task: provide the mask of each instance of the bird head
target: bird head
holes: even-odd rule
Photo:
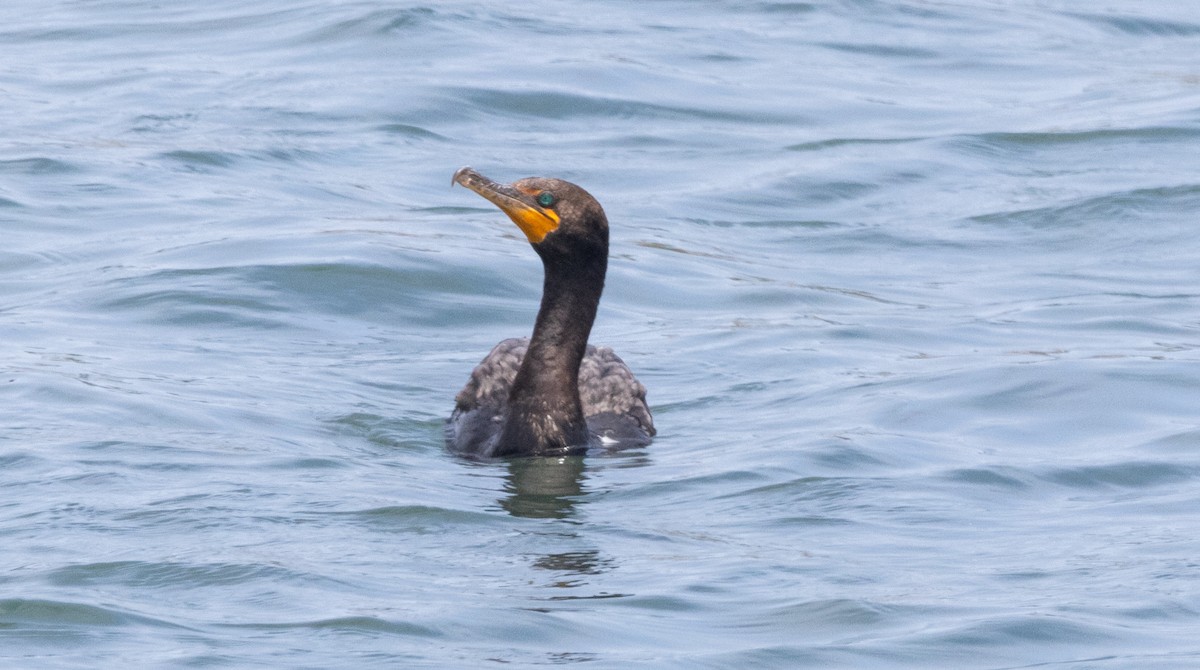
[[[568,249],[584,244],[601,244],[607,254],[608,228],[607,220],[601,205],[584,189],[570,182],[554,178],[532,177],[521,179],[510,184],[500,184],[482,175],[469,167],[463,167],[455,173],[452,183],[458,183],[487,199],[507,214],[526,236],[530,243],[542,254],[557,248]]]

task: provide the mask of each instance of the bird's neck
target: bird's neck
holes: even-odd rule
[[[545,273],[542,300],[532,335],[509,397],[510,412],[501,441],[502,448],[519,449],[526,453],[547,454],[564,453],[587,446],[588,435],[579,393],[579,370],[596,315],[605,277],[607,253],[568,264],[544,258]]]

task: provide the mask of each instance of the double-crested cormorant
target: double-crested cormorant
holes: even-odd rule
[[[545,266],[543,295],[531,338],[509,339],[500,342],[473,371],[465,388],[456,396],[456,406],[446,426],[447,445],[458,453],[486,457],[571,454],[602,445],[621,447],[647,444],[655,433],[643,386],[612,349],[587,344],[603,288],[608,257],[608,223],[601,205],[582,188],[560,179],[525,178],[508,185],[499,184],[464,166],[452,179],[500,207],[525,234]]]

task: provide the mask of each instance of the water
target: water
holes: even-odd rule
[[[6,667],[501,667],[1192,668],[1200,665],[1200,265],[1200,65],[1200,11],[1190,3],[955,2],[465,3],[16,2],[0,9],[0,354],[0,656]],[[500,180],[544,174],[577,180],[604,202],[614,229],[609,281],[593,341],[614,345],[648,386],[660,437],[644,450],[583,459],[466,463],[443,450],[440,426],[469,370],[498,339],[528,333],[541,284],[536,258],[502,214],[448,179],[467,163]]]

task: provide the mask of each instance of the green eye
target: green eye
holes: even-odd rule
[[[554,204],[555,198],[551,193],[547,192],[542,192],[537,198],[537,203],[543,207],[548,207]]]

